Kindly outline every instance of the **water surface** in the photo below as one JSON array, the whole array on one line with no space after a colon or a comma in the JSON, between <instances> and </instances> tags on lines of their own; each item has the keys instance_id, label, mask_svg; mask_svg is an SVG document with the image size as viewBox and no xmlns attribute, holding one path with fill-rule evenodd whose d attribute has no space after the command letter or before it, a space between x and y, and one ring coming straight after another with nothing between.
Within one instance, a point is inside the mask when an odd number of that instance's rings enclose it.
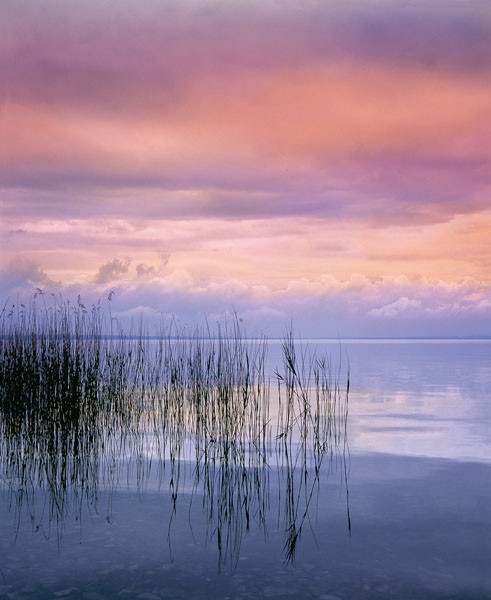
<instances>
[{"instance_id":1,"label":"water surface","mask_svg":"<svg viewBox=\"0 0 491 600\"><path fill-rule=\"evenodd\" d=\"M489 531L491 520L491 342L474 340L360 340L338 341L304 341L305 346L329 352L340 381L345 381L348 362L350 370L349 415L347 425L348 453L343 442L335 452L325 454L315 473L315 456L303 461L294 440L291 456L286 457L273 431L266 461L245 458L245 464L210 462L214 470L201 473L200 485L196 486L196 463L185 451L173 467L162 471L152 459L151 443L129 467L123 456L114 467L115 477L99 481L96 497L85 499L79 510L70 509L61 521L50 518L45 494L30 495L36 507L24 504L19 514L5 481L1 489L0 595L9 598L51 597L96 598L314 598L482 598L491 596L491 551ZM267 365L273 388L275 369L281 364L280 344L269 342ZM303 525L292 556L285 551L293 511L297 511L295 523ZM178 499L176 503L176 467L179 475Z\"/></svg>"}]
</instances>

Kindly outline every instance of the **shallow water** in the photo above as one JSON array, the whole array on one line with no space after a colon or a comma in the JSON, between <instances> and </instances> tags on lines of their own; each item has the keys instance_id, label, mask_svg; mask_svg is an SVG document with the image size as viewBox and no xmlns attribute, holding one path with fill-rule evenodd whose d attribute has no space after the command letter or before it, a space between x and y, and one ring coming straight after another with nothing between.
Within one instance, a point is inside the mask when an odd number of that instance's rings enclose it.
<instances>
[{"instance_id":1,"label":"shallow water","mask_svg":"<svg viewBox=\"0 0 491 600\"><path fill-rule=\"evenodd\" d=\"M350 453L325 457L317 479L310 469L306 480L300 470L278 469L271 455L267 466L221 474L219 469L207 480L223 485L212 493L195 484L195 463L180 463L179 498L174 504L169 490L169 471L160 473L155 462L137 479L137 463L128 474L123 464L117 485L101 484L96 497L84 503L82 511L73 510L59 523L47 519L43 493L35 496L36 510L24 505L19 520L6 487L1 488L0 597L13 598L254 598L456 598L491 597L491 542L488 534L491 521L491 342L487 341L351 341L341 343L341 381L345 375L348 356L350 365L350 410L347 433ZM291 507L306 515L292 563L285 564L288 517ZM340 354L339 342L314 342L337 362ZM267 359L271 372L279 363L279 346L272 341ZM250 509L248 528L243 513L245 489ZM221 526L222 561L219 556L217 525ZM289 485L294 487L293 503L288 500ZM305 489L313 492L307 504ZM244 477L251 487L242 488ZM215 504L225 497L225 506Z\"/></svg>"}]
</instances>

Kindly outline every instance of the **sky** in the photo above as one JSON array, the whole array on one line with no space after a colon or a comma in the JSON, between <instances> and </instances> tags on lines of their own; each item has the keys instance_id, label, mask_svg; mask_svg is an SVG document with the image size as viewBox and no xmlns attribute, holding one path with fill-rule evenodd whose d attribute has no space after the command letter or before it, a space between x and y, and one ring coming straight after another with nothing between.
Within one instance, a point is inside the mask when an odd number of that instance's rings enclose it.
<instances>
[{"instance_id":1,"label":"sky","mask_svg":"<svg viewBox=\"0 0 491 600\"><path fill-rule=\"evenodd\" d=\"M36 290L93 303L114 291L111 308L123 321L144 317L150 324L173 315L183 322L215 321L234 311L250 332L278 336L291 324L304 337L491 336L491 10L488 0L246 0L234 2L214 0L85 0L0 0L0 302L10 304L32 297Z\"/></svg>"}]
</instances>

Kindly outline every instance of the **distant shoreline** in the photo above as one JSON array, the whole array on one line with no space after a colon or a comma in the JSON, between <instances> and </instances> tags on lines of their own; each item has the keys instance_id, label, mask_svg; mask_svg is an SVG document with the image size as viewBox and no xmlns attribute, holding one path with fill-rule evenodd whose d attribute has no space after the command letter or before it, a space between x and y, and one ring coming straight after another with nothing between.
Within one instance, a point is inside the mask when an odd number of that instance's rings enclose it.
<instances>
[{"instance_id":1,"label":"distant shoreline","mask_svg":"<svg viewBox=\"0 0 491 600\"><path fill-rule=\"evenodd\" d=\"M381 337L351 338L317 338L296 336L295 341L298 343L326 343L330 344L349 343L363 344L376 343L451 343L457 342L476 343L491 343L491 336L473 337L397 337L385 338ZM96 337L105 340L141 340L152 341L162 339L162 336L156 335L126 335L123 333L111 336L104 334ZM269 336L259 337L254 336L250 337L245 336L240 338L242 341L249 342L259 341L263 340L267 343L282 343L285 338L276 336L268 337ZM165 336L165 339L174 340L217 340L219 336ZM226 340L235 339L232 337L222 336L221 339ZM89 336L81 336L85 339Z\"/></svg>"}]
</instances>

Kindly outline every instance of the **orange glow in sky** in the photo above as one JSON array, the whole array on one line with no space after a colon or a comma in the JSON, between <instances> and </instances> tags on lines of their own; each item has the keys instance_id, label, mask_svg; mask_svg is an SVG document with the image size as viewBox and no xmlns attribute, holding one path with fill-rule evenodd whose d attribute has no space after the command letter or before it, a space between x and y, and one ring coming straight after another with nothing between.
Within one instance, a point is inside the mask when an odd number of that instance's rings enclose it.
<instances>
[{"instance_id":1,"label":"orange glow in sky","mask_svg":"<svg viewBox=\"0 0 491 600\"><path fill-rule=\"evenodd\" d=\"M0 69L5 92L1 101L0 138L1 298L31 294L36 287L97 298L114 289L121 314L180 313L188 320L236 308L255 326L276 332L293 316L307 332L323 335L491 335L491 198L489 182L491 149L491 102L489 68L490 14L484 2L390 2L382 0L373 3L305 2L299 12L295 3L151 2L122 1L110 9L94 1L78 5L48 0L41 6L33 0L23 0L2 6Z\"/></svg>"}]
</instances>

